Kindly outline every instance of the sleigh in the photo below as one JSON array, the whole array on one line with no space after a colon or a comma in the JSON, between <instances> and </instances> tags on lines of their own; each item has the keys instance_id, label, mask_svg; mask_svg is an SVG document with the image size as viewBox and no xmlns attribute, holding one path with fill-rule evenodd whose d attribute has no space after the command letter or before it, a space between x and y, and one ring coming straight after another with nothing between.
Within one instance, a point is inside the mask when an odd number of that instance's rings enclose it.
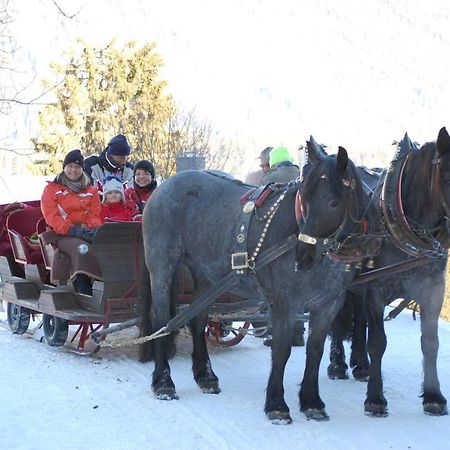
<instances>
[{"instance_id":1,"label":"sleigh","mask_svg":"<svg viewBox=\"0 0 450 450\"><path fill-rule=\"evenodd\" d=\"M3 232L0 244L0 271L2 282L2 298L6 305L8 326L14 334L25 334L29 328L31 319L40 319L39 328L50 346L65 346L82 353L90 354L98 351L109 334L139 325L142 300L138 289L144 260L141 227L141 223L130 222L106 223L98 229L91 247L101 269L102 277L94 282L92 295L79 294L70 280L58 280L57 284L50 281L51 269L56 247L41 212L38 200L12 208L5 205L0 207L5 213L0 215ZM245 336L253 321L263 322L267 320L267 307L262 299L245 299L223 292L209 310L210 320L205 331L209 344L220 346L232 346L240 342ZM183 266L179 268L177 291L178 312L184 309L193 302L193 281L188 269ZM85 250L81 244L79 251Z\"/></svg>"}]
</instances>

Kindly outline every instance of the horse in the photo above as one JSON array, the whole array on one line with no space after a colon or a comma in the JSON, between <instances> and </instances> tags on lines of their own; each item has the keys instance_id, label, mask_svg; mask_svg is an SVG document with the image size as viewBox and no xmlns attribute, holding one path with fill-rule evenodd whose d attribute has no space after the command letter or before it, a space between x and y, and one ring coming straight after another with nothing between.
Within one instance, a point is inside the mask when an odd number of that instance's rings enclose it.
<instances>
[{"instance_id":1,"label":"horse","mask_svg":"<svg viewBox=\"0 0 450 450\"><path fill-rule=\"evenodd\" d=\"M422 405L425 414L438 416L448 414L447 401L441 392L436 365L439 345L438 334L438 320L444 297L447 250L450 246L450 236L448 223L450 194L450 138L446 129L442 127L435 142L428 142L418 149L406 135L399 144L397 153L383 182L381 207L374 201L371 206L383 218L385 225L385 235L378 254L371 259L371 267L380 268L415 259L429 263L380 279L375 279L368 283L363 291L354 291L363 300L367 309L368 333L367 347L370 358L367 392L363 410L370 416L383 417L388 415L387 401L383 393L383 383L381 369L382 359L387 343L383 319L384 307L397 298L412 299L420 306L421 332L421 348L423 355ZM306 228L310 236L323 236L323 223L331 216L328 210L316 210L313 225ZM308 269L318 262L324 249L314 249L311 244L305 243L297 250L309 263ZM365 331L355 336L361 357L364 361L365 345ZM331 351L340 351L338 342ZM314 202L313 195L305 201ZM341 366L341 373L345 372L346 366ZM345 357L341 355L341 362L345 363ZM306 179L303 191L307 192Z\"/></svg>"},{"instance_id":2,"label":"horse","mask_svg":"<svg viewBox=\"0 0 450 450\"><path fill-rule=\"evenodd\" d=\"M299 223L296 214L301 183L297 180L286 184L273 184L265 188L267 197L262 204L248 200L243 207L240 200L251 186L207 171L183 171L167 180L156 190L144 212L143 231L146 276L142 285L144 304L141 325L141 336L151 336L164 328L174 314L176 307L176 273L181 264L191 272L194 283L194 299L205 295L231 273L236 275L236 281L227 286L227 291L243 298L254 298L256 292L269 303L273 338L271 351L272 366L267 385L264 410L269 421L278 424L288 424L292 422L289 408L284 398L283 375L290 353L296 317L299 311L310 312L310 334L307 345L305 369L299 393L300 409L307 417L317 420L328 420L324 404L319 395L318 372L327 332L344 299L346 279L344 272L344 264L325 261L309 272L303 273L296 270ZM157 398L163 400L179 399L170 371L169 359L174 353L174 333L144 342L140 348L140 362L155 361L152 377L152 389ZM204 332L208 317L207 308L196 312L189 323L193 341L192 368L195 381L203 393L218 394L220 390L218 377L213 370L206 345ZM343 179L354 173L354 167L344 151L321 162L336 179ZM335 209L347 208L357 219L361 206L352 202L357 196L348 196L348 188L341 194L347 197L351 204L340 205ZM358 178L353 177L352 189L359 194L361 186ZM311 147L320 147L312 140Z\"/></svg>"}]
</instances>

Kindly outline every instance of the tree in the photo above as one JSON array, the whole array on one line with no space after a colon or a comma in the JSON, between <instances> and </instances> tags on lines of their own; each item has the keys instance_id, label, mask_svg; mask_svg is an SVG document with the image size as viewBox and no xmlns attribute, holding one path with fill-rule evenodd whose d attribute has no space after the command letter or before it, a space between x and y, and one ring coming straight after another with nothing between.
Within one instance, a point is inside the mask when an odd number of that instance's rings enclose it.
<instances>
[{"instance_id":1,"label":"tree","mask_svg":"<svg viewBox=\"0 0 450 450\"><path fill-rule=\"evenodd\" d=\"M129 42L121 49L117 49L113 40L104 49L96 49L80 39L76 47L68 52L66 62L52 65L52 70L61 82L55 90L55 101L45 106L38 115L41 129L39 139L33 139L35 151L45 152L49 160L37 167L41 173L54 173L59 171L65 153L72 148L80 148L86 154L98 154L112 136L120 132L126 135L133 149L132 160L149 159L155 163L160 177L164 179L174 173L176 156L194 148L203 155L218 168L223 168L231 151L224 152L220 145L212 140L212 126L205 122L199 124L194 113L179 113L171 95L166 93L167 83L160 79L159 73L163 63L154 43L148 43L139 49L135 42ZM44 88L54 85L54 81L46 80Z\"/></svg>"}]
</instances>

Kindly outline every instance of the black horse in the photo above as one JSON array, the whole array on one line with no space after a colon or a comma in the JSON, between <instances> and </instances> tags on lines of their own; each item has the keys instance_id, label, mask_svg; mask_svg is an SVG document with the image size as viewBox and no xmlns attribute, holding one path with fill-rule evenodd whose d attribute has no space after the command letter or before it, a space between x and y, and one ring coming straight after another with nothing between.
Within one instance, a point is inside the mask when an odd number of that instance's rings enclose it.
<instances>
[{"instance_id":1,"label":"black horse","mask_svg":"<svg viewBox=\"0 0 450 450\"><path fill-rule=\"evenodd\" d=\"M156 191L144 212L143 231L146 263L149 279L144 293L145 305L141 329L141 335L148 335L164 327L174 314L176 297L174 291L177 269L182 264L188 267L194 280L194 299L220 283L232 270L236 276L235 283L226 289L244 298L254 298L256 292L265 297L271 307L272 335L272 368L267 387L265 409L267 417L274 423L288 423L292 422L284 396L283 378L285 366L290 355L293 331L298 311L309 311L311 333L308 340L306 365L299 395L301 411L309 418L320 420L328 418L324 404L319 395L318 372L327 333L332 322L343 303L348 274L344 270L344 265L327 260L308 273L296 272L296 249L299 230L296 214L300 184L293 182L286 185L269 185L270 194L260 206L256 207L253 202L247 202L243 207L239 200L248 190L250 186L208 172L185 171L167 180ZM334 207L337 215L346 210L357 222L362 209L357 201L362 191L355 169L344 150L337 155L328 157L320 163L333 181L342 180L342 202ZM155 360L155 367L152 378L152 387L158 399L172 400L178 398L171 374L168 360L173 353L173 333L148 342L141 346L141 361ZM193 339L193 372L195 380L204 393L220 393L218 379L211 366L204 335L208 314L207 310L201 310L189 323ZM312 155L321 149L312 141ZM332 224L337 230L342 224L333 220Z\"/></svg>"},{"instance_id":2,"label":"black horse","mask_svg":"<svg viewBox=\"0 0 450 450\"><path fill-rule=\"evenodd\" d=\"M370 264L377 268L384 267L419 257L422 261L431 258L428 264L368 283L365 290L356 294L366 304L368 325L368 348L370 364L365 412L374 416L387 416L387 402L383 394L381 363L386 346L383 318L385 305L398 298L413 299L420 305L421 331L424 376L422 390L424 413L435 415L447 414L447 402L440 390L436 364L439 344L438 337L438 320L444 297L446 259L450 241L448 225L450 193L450 138L445 128L441 128L436 142L426 143L419 149L405 136L383 182L382 209L377 212L383 215L386 226L385 238L379 253ZM328 220L329 210L316 210L314 226L308 227L307 232L313 236L322 236L321 224ZM365 342L365 330L353 336L353 343L360 353L355 358L364 366ZM303 244L303 248L297 249L303 256L306 251L308 262L318 257L316 252L309 244ZM339 357L335 354L335 365L340 360L342 364L340 374L345 373L345 358L343 354ZM340 352L342 343L335 337L332 352ZM311 196L306 201L313 202L315 196ZM374 202L371 208L381 208ZM339 373L339 368L335 368L333 374ZM305 180L305 192L309 191Z\"/></svg>"}]
</instances>

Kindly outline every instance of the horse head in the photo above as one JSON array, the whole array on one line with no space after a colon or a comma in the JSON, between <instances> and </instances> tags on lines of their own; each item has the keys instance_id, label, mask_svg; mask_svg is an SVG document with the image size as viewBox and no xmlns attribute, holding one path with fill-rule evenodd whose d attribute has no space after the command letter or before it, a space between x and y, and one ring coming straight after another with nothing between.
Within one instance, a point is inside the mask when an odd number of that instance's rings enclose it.
<instances>
[{"instance_id":1,"label":"horse head","mask_svg":"<svg viewBox=\"0 0 450 450\"><path fill-rule=\"evenodd\" d=\"M412 256L429 255L446 256L447 250L450 246L450 227L449 222L450 208L450 136L445 128L440 129L436 142L428 142L418 148L411 142L406 134L398 146L397 154L392 161L383 186L382 204L386 225L395 244L403 251Z\"/></svg>"},{"instance_id":2,"label":"horse head","mask_svg":"<svg viewBox=\"0 0 450 450\"><path fill-rule=\"evenodd\" d=\"M309 270L318 262L323 254L327 252L329 248L336 245L341 239L355 231L355 225L359 223L362 210L360 199L362 192L360 180L353 162L348 157L347 151L340 146L337 155L327 155L322 147L311 137L307 144L309 170L304 180L300 196L302 214L301 231L298 238L297 250L297 267L302 270Z\"/></svg>"}]
</instances>

